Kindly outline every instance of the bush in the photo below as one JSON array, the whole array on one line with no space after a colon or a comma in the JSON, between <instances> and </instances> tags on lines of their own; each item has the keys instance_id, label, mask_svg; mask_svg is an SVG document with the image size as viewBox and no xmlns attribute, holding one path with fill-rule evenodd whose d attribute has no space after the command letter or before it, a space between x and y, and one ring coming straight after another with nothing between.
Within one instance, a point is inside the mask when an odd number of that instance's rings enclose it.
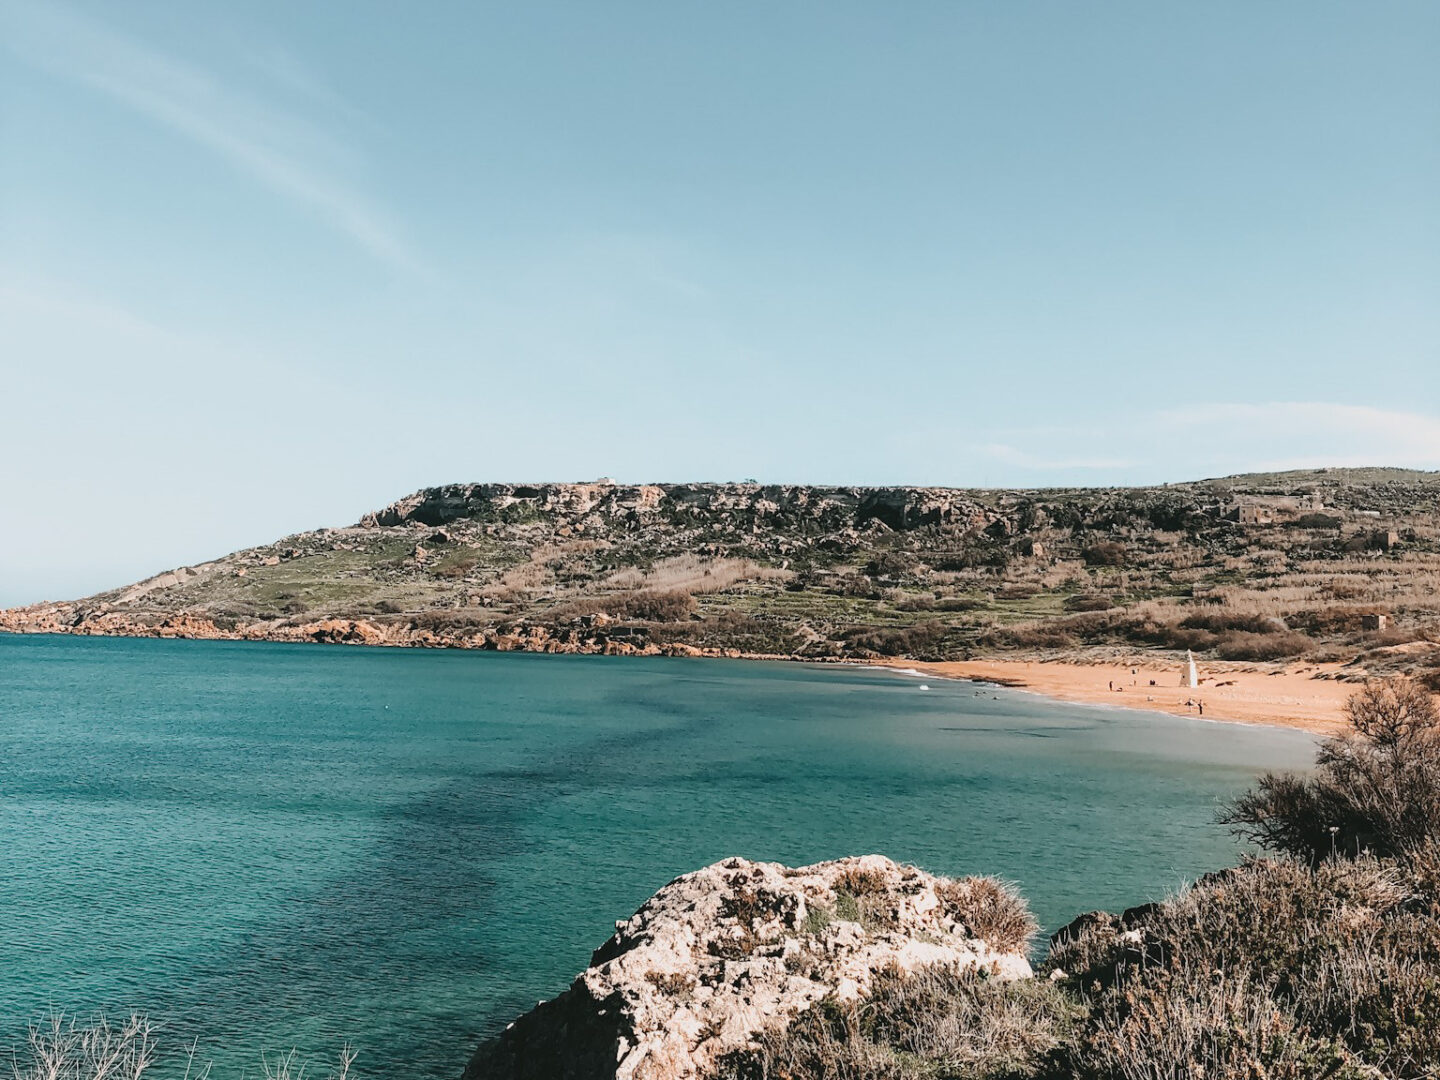
<instances>
[{"instance_id":1,"label":"bush","mask_svg":"<svg viewBox=\"0 0 1440 1080\"><path fill-rule=\"evenodd\" d=\"M982 939L995 949L1005 951L1024 951L1039 928L1026 903L1013 886L990 877L976 877L947 882L937 890L941 900L950 914L965 926L971 936Z\"/></svg>"},{"instance_id":2,"label":"bush","mask_svg":"<svg viewBox=\"0 0 1440 1080\"><path fill-rule=\"evenodd\" d=\"M1115 605L1113 599L1107 596L1096 594L1075 594L1065 598L1062 605L1066 611L1075 612L1092 612L1108 610Z\"/></svg>"},{"instance_id":3,"label":"bush","mask_svg":"<svg viewBox=\"0 0 1440 1080\"><path fill-rule=\"evenodd\" d=\"M870 577L864 574L857 573L844 576L835 580L830 590L833 594L846 597L863 598L875 598L878 594L873 581Z\"/></svg>"},{"instance_id":4,"label":"bush","mask_svg":"<svg viewBox=\"0 0 1440 1080\"><path fill-rule=\"evenodd\" d=\"M1193 630L1202 630L1217 634L1236 631L1254 634L1275 634L1284 633L1289 629L1285 622L1275 617L1229 610L1198 612L1187 616L1179 623L1182 628Z\"/></svg>"},{"instance_id":5,"label":"bush","mask_svg":"<svg viewBox=\"0 0 1440 1080\"><path fill-rule=\"evenodd\" d=\"M438 576L462 580L480 564L480 553L474 549L465 548L446 554L433 565L432 572Z\"/></svg>"},{"instance_id":6,"label":"bush","mask_svg":"<svg viewBox=\"0 0 1440 1080\"><path fill-rule=\"evenodd\" d=\"M883 656L924 658L933 653L945 635L946 629L942 624L924 623L906 628L857 628L846 632L842 638L851 648L857 651L876 653Z\"/></svg>"},{"instance_id":7,"label":"bush","mask_svg":"<svg viewBox=\"0 0 1440 1080\"><path fill-rule=\"evenodd\" d=\"M1347 1056L1330 1040L1313 1038L1290 1010L1281 1008L1262 990L1241 979L1233 981L1221 978L1190 993L1132 993L1130 1001L1107 998L1084 1050L1075 1055L1076 1075L1108 1080L1257 1080L1308 1080L1315 1077L1345 1077L1358 1080L1367 1074L1352 1066L1344 1071Z\"/></svg>"},{"instance_id":8,"label":"bush","mask_svg":"<svg viewBox=\"0 0 1440 1080\"><path fill-rule=\"evenodd\" d=\"M1254 633L1242 631L1227 631L1217 641L1214 648L1217 656L1225 660L1241 660L1268 661L1303 655L1315 644L1306 634L1288 631L1280 633Z\"/></svg>"},{"instance_id":9,"label":"bush","mask_svg":"<svg viewBox=\"0 0 1440 1080\"><path fill-rule=\"evenodd\" d=\"M918 565L918 559L910 553L897 551L886 551L878 554L868 562L863 572L871 578L887 578L891 579L903 577L914 572Z\"/></svg>"},{"instance_id":10,"label":"bush","mask_svg":"<svg viewBox=\"0 0 1440 1080\"><path fill-rule=\"evenodd\" d=\"M1114 541L1102 541L1085 547L1082 553L1085 563L1090 566L1120 566L1125 564L1127 552L1124 545Z\"/></svg>"},{"instance_id":11,"label":"bush","mask_svg":"<svg viewBox=\"0 0 1440 1080\"><path fill-rule=\"evenodd\" d=\"M1054 986L1036 981L998 982L973 971L936 967L905 977L894 971L877 973L868 999L841 1003L829 999L803 1012L787 1026L763 1032L755 1048L728 1055L716 1072L720 1080L937 1080L944 1078L983 1080L1036 1075L1067 1034L1079 1009Z\"/></svg>"},{"instance_id":12,"label":"bush","mask_svg":"<svg viewBox=\"0 0 1440 1080\"><path fill-rule=\"evenodd\" d=\"M1063 626L1040 623L994 629L981 636L980 643L985 646L1006 648L1037 649L1065 649L1076 645L1076 638Z\"/></svg>"},{"instance_id":13,"label":"bush","mask_svg":"<svg viewBox=\"0 0 1440 1080\"><path fill-rule=\"evenodd\" d=\"M1440 1026L1431 1022L1440 1007L1440 926L1432 911L1415 907L1418 878L1390 863L1370 858L1328 861L1315 868L1291 860L1259 860L1205 879L1191 890L1144 910L1122 927L1101 918L1051 952L1050 965L1067 973L1092 1010L1082 1035L1067 1049L1067 1075L1090 1078L1193 1078L1429 1076L1440 1063Z\"/></svg>"},{"instance_id":14,"label":"bush","mask_svg":"<svg viewBox=\"0 0 1440 1080\"><path fill-rule=\"evenodd\" d=\"M1288 616L1288 621L1295 628L1314 635L1357 633L1364 631L1364 616L1373 613L1389 613L1388 607L1380 605L1367 607L1331 606L1296 612Z\"/></svg>"},{"instance_id":15,"label":"bush","mask_svg":"<svg viewBox=\"0 0 1440 1080\"><path fill-rule=\"evenodd\" d=\"M1394 678L1368 684L1346 703L1351 733L1325 741L1318 752L1316 771L1309 777L1266 774L1255 788L1227 807L1221 817L1237 834L1268 849L1295 855L1313 864L1337 854L1356 855L1365 851L1401 858L1440 845L1440 712L1428 690L1410 679Z\"/></svg>"},{"instance_id":16,"label":"bush","mask_svg":"<svg viewBox=\"0 0 1440 1080\"><path fill-rule=\"evenodd\" d=\"M1396 1080L1435 1076L1440 1069L1440 894L1440 847L1404 866L1372 857L1327 860L1315 868L1293 859L1259 859L1208 877L1167 900L1115 916L1087 915L1058 936L1039 979L1001 983L976 972L932 967L907 977L892 970L876 975L869 998L841 1003L830 998L760 1036L753 1048L727 1056L718 1073L728 1080L1117 1080ZM982 880L954 883L962 907L973 903ZM994 882L994 896L1017 898Z\"/></svg>"},{"instance_id":17,"label":"bush","mask_svg":"<svg viewBox=\"0 0 1440 1080\"><path fill-rule=\"evenodd\" d=\"M690 594L678 591L653 592L649 591L638 591L606 602L611 614L617 617L653 622L677 622L687 618L696 608L696 602Z\"/></svg>"}]
</instances>

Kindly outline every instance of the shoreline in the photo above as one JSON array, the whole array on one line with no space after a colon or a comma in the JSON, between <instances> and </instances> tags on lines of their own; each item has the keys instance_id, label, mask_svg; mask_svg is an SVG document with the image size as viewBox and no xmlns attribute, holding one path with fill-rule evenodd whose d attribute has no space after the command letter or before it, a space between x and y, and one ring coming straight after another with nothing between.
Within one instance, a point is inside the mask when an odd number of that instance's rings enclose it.
<instances>
[{"instance_id":1,"label":"shoreline","mask_svg":"<svg viewBox=\"0 0 1440 1080\"><path fill-rule=\"evenodd\" d=\"M1280 727L1326 737L1346 729L1344 704L1356 687L1337 678L1343 664L1292 664L1269 667L1246 663L1202 662L1199 687L1180 686L1183 662L1139 653L1102 660L1011 658L953 661L924 661L894 658L850 659L748 653L732 649L700 649L692 646L652 645L643 649L612 642L594 649L518 635L496 642L445 641L429 635L404 640L384 639L363 622L326 620L324 634L273 636L207 633L204 624L149 628L150 633L128 633L114 626L79 634L58 627L28 630L0 627L0 632L21 636L81 636L191 640L233 640L296 644L339 644L369 647L594 655L649 656L770 661L883 668L1022 690L1060 702L1117 707L1221 722Z\"/></svg>"},{"instance_id":2,"label":"shoreline","mask_svg":"<svg viewBox=\"0 0 1440 1080\"><path fill-rule=\"evenodd\" d=\"M1226 723L1280 727L1321 736L1337 735L1347 727L1344 706L1356 687L1335 677L1343 664L1290 664L1267 670L1252 663L1202 663L1199 687L1180 686L1183 664L1138 654L1103 662L1078 659L998 659L951 661L878 660L865 663L940 678L963 680L1023 690L1058 701L1126 708Z\"/></svg>"}]
</instances>

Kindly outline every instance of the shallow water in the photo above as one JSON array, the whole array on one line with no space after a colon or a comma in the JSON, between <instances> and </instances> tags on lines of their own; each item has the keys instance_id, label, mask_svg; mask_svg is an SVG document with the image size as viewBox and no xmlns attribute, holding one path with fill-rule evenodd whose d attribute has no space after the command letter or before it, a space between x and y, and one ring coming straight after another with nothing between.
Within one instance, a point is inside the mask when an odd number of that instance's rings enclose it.
<instances>
[{"instance_id":1,"label":"shallow water","mask_svg":"<svg viewBox=\"0 0 1440 1080\"><path fill-rule=\"evenodd\" d=\"M1265 768L1304 767L1313 748L1305 735L1062 703L1018 693L876 670L746 662L633 659L0 635L0 1050L46 1007L117 1013L140 1008L164 1022L172 1046L197 1036L220 1074L255 1068L261 1049L328 1053L348 1041L361 1052L352 1075L455 1079L478 1039L565 985L620 919L676 875L734 853L795 864L875 851L943 873L995 873L1018 882L1048 930L1083 910L1131 906L1234 859L1237 848L1213 820L1216 804Z\"/></svg>"}]
</instances>

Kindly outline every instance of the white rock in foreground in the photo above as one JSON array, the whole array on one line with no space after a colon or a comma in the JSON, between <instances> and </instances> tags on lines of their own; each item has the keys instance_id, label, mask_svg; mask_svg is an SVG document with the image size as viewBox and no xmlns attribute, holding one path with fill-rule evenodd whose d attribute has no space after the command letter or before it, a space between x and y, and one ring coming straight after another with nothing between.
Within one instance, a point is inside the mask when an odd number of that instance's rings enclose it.
<instances>
[{"instance_id":1,"label":"white rock in foreground","mask_svg":"<svg viewBox=\"0 0 1440 1080\"><path fill-rule=\"evenodd\" d=\"M930 965L983 968L1004 979L1030 977L1025 938L1034 929L1021 903L987 879L950 880L871 854L794 869L733 858L683 876L662 888L595 953L589 966L563 995L528 1012L475 1054L464 1080L677 1080L704 1075L723 1054L746 1047L754 1034L830 996L844 999L867 994L875 972L895 968L905 974Z\"/></svg>"}]
</instances>

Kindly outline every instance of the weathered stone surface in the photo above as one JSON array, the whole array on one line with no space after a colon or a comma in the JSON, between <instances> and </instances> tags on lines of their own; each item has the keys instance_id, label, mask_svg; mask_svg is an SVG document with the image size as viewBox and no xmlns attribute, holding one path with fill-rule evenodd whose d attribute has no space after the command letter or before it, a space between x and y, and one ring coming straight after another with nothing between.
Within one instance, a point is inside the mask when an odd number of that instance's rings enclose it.
<instances>
[{"instance_id":1,"label":"weathered stone surface","mask_svg":"<svg viewBox=\"0 0 1440 1080\"><path fill-rule=\"evenodd\" d=\"M526 1014L476 1053L465 1073L466 1080L683 1080L704 1075L721 1055L746 1046L755 1034L829 996L844 1000L867 994L875 973L889 968L907 972L933 965L985 968L1000 978L1027 977L1032 973L1021 943L994 950L967 923L968 886L872 855L794 868L733 858L681 877L658 892L595 953L591 963L566 992Z\"/></svg>"}]
</instances>

